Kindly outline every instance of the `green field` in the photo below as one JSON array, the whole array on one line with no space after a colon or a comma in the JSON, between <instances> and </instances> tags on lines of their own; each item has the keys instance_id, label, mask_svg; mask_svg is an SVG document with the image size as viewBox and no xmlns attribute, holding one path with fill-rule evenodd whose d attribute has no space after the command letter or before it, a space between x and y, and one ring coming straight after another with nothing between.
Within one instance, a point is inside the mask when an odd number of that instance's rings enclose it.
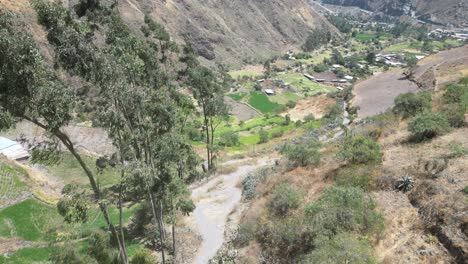
<instances>
[{"instance_id":1,"label":"green field","mask_svg":"<svg viewBox=\"0 0 468 264\"><path fill-rule=\"evenodd\" d=\"M283 92L283 93L272 96L269 96L269 100L272 102L285 105L287 103L290 101L292 101L296 102L302 98L302 97L294 93L290 92Z\"/></svg>"},{"instance_id":2,"label":"green field","mask_svg":"<svg viewBox=\"0 0 468 264\"><path fill-rule=\"evenodd\" d=\"M66 183L89 184L89 180L81 167L74 157L68 152L63 152L59 163L52 166L45 166L51 174L56 176L62 179ZM107 186L118 183L120 177L120 173L118 168L109 168L105 169L101 176L97 174L96 163L96 158L86 155L82 155L83 159L90 169L96 174L99 181L102 186Z\"/></svg>"},{"instance_id":3,"label":"green field","mask_svg":"<svg viewBox=\"0 0 468 264\"><path fill-rule=\"evenodd\" d=\"M45 204L33 199L29 199L13 206L11 206L0 211L0 236L5 237L13 237L17 236L27 241L50 240L52 239L47 233L49 227L55 223L57 219L61 219L61 217L58 213L56 208Z\"/></svg>"},{"instance_id":4,"label":"green field","mask_svg":"<svg viewBox=\"0 0 468 264\"><path fill-rule=\"evenodd\" d=\"M30 248L24 248L16 252L12 256L6 257L0 255L0 263L7 264L28 264L36 262L39 262L47 260L55 249L54 247L34 247Z\"/></svg>"},{"instance_id":5,"label":"green field","mask_svg":"<svg viewBox=\"0 0 468 264\"><path fill-rule=\"evenodd\" d=\"M257 91L253 91L251 92L250 93L250 97L248 103L253 107L265 114L268 113L274 113L281 109L281 105L270 101L267 95L266 95L262 92Z\"/></svg>"},{"instance_id":6,"label":"green field","mask_svg":"<svg viewBox=\"0 0 468 264\"><path fill-rule=\"evenodd\" d=\"M228 94L226 95L232 98L232 99L239 102L240 101L248 94L245 92L237 92L239 93L234 93Z\"/></svg>"},{"instance_id":7,"label":"green field","mask_svg":"<svg viewBox=\"0 0 468 264\"><path fill-rule=\"evenodd\" d=\"M288 83L294 87L295 88L301 91L310 95L312 95L321 92L332 92L336 90L336 88L328 86L322 85L318 83L311 81L304 77L303 74L299 73L289 73L281 75L277 77L281 79L285 82Z\"/></svg>"}]
</instances>

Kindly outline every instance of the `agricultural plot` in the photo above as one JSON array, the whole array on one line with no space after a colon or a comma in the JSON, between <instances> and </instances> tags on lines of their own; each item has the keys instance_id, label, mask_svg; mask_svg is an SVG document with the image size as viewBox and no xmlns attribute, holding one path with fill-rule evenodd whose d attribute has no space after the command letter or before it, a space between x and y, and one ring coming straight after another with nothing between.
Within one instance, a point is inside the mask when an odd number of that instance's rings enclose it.
<instances>
[{"instance_id":1,"label":"agricultural plot","mask_svg":"<svg viewBox=\"0 0 468 264\"><path fill-rule=\"evenodd\" d=\"M283 105L291 101L296 102L302 98L302 97L296 94L297 93L287 92L283 92L281 93L273 96L269 96L269 100L272 102L280 104L284 104Z\"/></svg>"},{"instance_id":2,"label":"agricultural plot","mask_svg":"<svg viewBox=\"0 0 468 264\"><path fill-rule=\"evenodd\" d=\"M240 92L236 93L228 94L227 96L231 97L232 99L238 102L242 101L242 99L246 97L247 93L245 92Z\"/></svg>"},{"instance_id":3,"label":"agricultural plot","mask_svg":"<svg viewBox=\"0 0 468 264\"><path fill-rule=\"evenodd\" d=\"M252 91L251 93L250 91L250 97L248 101L248 102L251 106L265 114L270 113L274 113L281 109L282 107L280 104L272 102L269 99L263 92L256 91Z\"/></svg>"},{"instance_id":4,"label":"agricultural plot","mask_svg":"<svg viewBox=\"0 0 468 264\"><path fill-rule=\"evenodd\" d=\"M45 166L50 173L51 174L58 177L63 180L65 184L70 183L84 184L88 184L89 180L83 171L81 167L74 157L68 152L61 153L61 159L59 163L51 166ZM98 175L98 180L102 186L106 186L114 184L118 182L120 175L118 168L106 168L103 173ZM96 158L85 155L81 155L84 161L93 172L97 175L96 162Z\"/></svg>"},{"instance_id":5,"label":"agricultural plot","mask_svg":"<svg viewBox=\"0 0 468 264\"><path fill-rule=\"evenodd\" d=\"M6 164L0 164L0 209L26 197L30 196L29 187L19 179L19 175L25 176L26 172L20 169L14 168Z\"/></svg>"},{"instance_id":6,"label":"agricultural plot","mask_svg":"<svg viewBox=\"0 0 468 264\"><path fill-rule=\"evenodd\" d=\"M290 84L293 87L309 95L312 95L321 92L331 92L336 91L336 88L328 86L322 85L318 83L311 81L304 77L303 74L299 73L286 73L288 74L280 75L279 78L281 79L285 82Z\"/></svg>"}]
</instances>

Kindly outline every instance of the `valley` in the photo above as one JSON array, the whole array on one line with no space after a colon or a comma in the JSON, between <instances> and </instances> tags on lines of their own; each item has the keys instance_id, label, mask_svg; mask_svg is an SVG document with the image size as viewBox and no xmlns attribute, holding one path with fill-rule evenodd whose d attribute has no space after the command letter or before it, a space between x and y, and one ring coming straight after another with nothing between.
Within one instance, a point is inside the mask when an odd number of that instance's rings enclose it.
<instances>
[{"instance_id":1,"label":"valley","mask_svg":"<svg viewBox=\"0 0 468 264\"><path fill-rule=\"evenodd\" d=\"M462 16L451 1L443 11L438 3L411 1L280 1L171 1L122 0L16 1L0 0L0 264L46 263L57 264L242 263L464 263L468 256L467 208L468 182L468 46Z\"/></svg>"}]
</instances>

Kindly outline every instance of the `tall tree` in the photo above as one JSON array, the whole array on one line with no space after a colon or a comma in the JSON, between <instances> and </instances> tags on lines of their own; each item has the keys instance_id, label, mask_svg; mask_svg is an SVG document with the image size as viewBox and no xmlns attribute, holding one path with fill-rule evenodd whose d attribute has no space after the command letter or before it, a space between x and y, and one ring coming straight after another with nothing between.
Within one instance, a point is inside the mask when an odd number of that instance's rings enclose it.
<instances>
[{"instance_id":1,"label":"tall tree","mask_svg":"<svg viewBox=\"0 0 468 264\"><path fill-rule=\"evenodd\" d=\"M59 140L76 159L88 177L96 201L102 213L112 235L118 245L120 258L123 263L129 263L124 249L123 242L110 218L106 202L103 200L103 196L94 174L84 161L76 149L73 142L62 129L72 120L72 111L74 107L74 97L70 90L49 70L44 61L31 36L25 32L23 28L15 23L18 19L12 14L0 11L0 93L0 105L2 112L14 117L18 120L27 120L40 127Z\"/></svg>"},{"instance_id":2,"label":"tall tree","mask_svg":"<svg viewBox=\"0 0 468 264\"><path fill-rule=\"evenodd\" d=\"M202 111L203 117L204 130L206 134L206 145L208 168L209 170L214 168L215 152L215 146L214 142L215 138L215 132L221 122L227 118L228 114L228 108L224 101L224 90L217 77L212 71L207 68L202 66L198 66L190 70L189 74L190 78L190 83L193 95Z\"/></svg>"}]
</instances>

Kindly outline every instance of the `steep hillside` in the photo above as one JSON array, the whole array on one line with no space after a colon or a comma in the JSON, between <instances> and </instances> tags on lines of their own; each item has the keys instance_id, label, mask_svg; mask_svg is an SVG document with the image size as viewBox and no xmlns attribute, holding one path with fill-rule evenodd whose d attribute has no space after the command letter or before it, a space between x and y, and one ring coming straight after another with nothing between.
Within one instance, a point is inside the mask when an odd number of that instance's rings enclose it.
<instances>
[{"instance_id":1,"label":"steep hillside","mask_svg":"<svg viewBox=\"0 0 468 264\"><path fill-rule=\"evenodd\" d=\"M144 0L119 0L119 7L126 21L135 29L139 29L143 20L143 14L149 14L168 28L172 35L179 40L186 40L191 42L202 57L207 60L226 64L237 65L246 60L267 58L274 54L278 54L288 49L299 47L304 41L311 29L316 28L325 28L329 30L335 30L330 24L308 6L305 0L272 0L268 1L262 0L243 0L221 1L212 0L204 1L199 0L183 1L169 0L165 1L161 0L154 1Z\"/></svg>"},{"instance_id":2,"label":"steep hillside","mask_svg":"<svg viewBox=\"0 0 468 264\"><path fill-rule=\"evenodd\" d=\"M438 0L363 0L322 0L321 3L345 6L356 6L366 10L382 12L386 14L394 16L411 15L413 14L422 20L436 23L460 25L467 21L468 17L468 2L465 1L455 0L440 1Z\"/></svg>"}]
</instances>

